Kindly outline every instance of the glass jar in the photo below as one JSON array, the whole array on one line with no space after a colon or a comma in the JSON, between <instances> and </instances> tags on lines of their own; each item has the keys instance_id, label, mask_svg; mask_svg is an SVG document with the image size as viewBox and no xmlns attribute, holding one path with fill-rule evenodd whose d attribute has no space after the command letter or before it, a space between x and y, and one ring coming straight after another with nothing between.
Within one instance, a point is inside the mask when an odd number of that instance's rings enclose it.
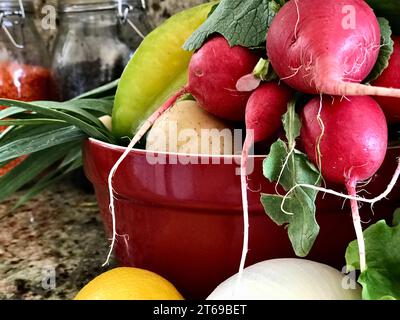
<instances>
[{"instance_id":1,"label":"glass jar","mask_svg":"<svg viewBox=\"0 0 400 320\"><path fill-rule=\"evenodd\" d=\"M6 0L0 0L0 98L6 98L26 101L43 100L47 100L54 97L54 87L49 64L49 57L44 44L34 24L34 7L32 1ZM12 161L0 169L0 176L2 176L22 161L22 158ZM5 130L7 127L0 127L0 132Z\"/></svg>"},{"instance_id":2,"label":"glass jar","mask_svg":"<svg viewBox=\"0 0 400 320\"><path fill-rule=\"evenodd\" d=\"M4 0L0 1L0 21L1 25L0 34L0 97L28 101L50 99L52 96L52 81L49 63L49 57L44 44L34 24L34 9L32 1Z\"/></svg>"},{"instance_id":3,"label":"glass jar","mask_svg":"<svg viewBox=\"0 0 400 320\"><path fill-rule=\"evenodd\" d=\"M62 101L70 99L82 93L119 78L125 66L133 53L140 43L143 35L148 31L145 18L146 14L140 4L142 0L126 1L120 1L100 0L61 0L58 9L60 22L54 48L52 68L57 81L59 97ZM136 30L132 29L131 24Z\"/></svg>"}]
</instances>

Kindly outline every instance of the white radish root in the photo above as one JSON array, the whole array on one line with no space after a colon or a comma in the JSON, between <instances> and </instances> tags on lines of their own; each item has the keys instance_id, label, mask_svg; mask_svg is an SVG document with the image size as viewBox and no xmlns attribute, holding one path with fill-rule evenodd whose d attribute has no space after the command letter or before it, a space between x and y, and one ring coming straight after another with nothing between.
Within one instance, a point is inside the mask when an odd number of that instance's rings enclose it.
<instances>
[{"instance_id":1,"label":"white radish root","mask_svg":"<svg viewBox=\"0 0 400 320\"><path fill-rule=\"evenodd\" d=\"M292 216L294 213L286 211L284 207L286 200L295 189L300 187L303 188L308 188L313 190L330 194L341 198L350 200L354 227L356 232L357 240L359 248L360 264L360 269L362 273L367 267L365 252L365 246L359 213L358 205L357 201L371 204L371 209L374 204L386 198L390 193L392 191L398 180L400 175L400 160L397 159L398 164L390 182L387 187L386 190L379 195L373 198L369 199L361 197L356 195L356 182L350 182L346 185L349 195L344 194L333 190L308 184L297 184L288 191L284 197L281 204L281 211Z\"/></svg>"},{"instance_id":2,"label":"white radish root","mask_svg":"<svg viewBox=\"0 0 400 320\"><path fill-rule=\"evenodd\" d=\"M365 244L361 222L359 213L358 202L352 198L350 201L354 228L355 230L358 245L360 265L360 272L364 272L366 268L366 263ZM346 185L349 195L354 196L356 195L356 181L349 181Z\"/></svg>"},{"instance_id":3,"label":"white radish root","mask_svg":"<svg viewBox=\"0 0 400 320\"><path fill-rule=\"evenodd\" d=\"M241 186L242 206L243 210L243 227L244 227L242 251L240 264L236 282L236 288L239 289L247 256L248 251L249 233L249 214L248 210L247 183L247 165L249 153L250 148L254 141L253 132L252 130L247 130L242 152L241 157L241 166L240 168Z\"/></svg>"},{"instance_id":4,"label":"white radish root","mask_svg":"<svg viewBox=\"0 0 400 320\"><path fill-rule=\"evenodd\" d=\"M103 265L104 266L108 264L112 254L115 244L117 235L116 228L115 203L113 184L113 178L117 170L121 164L126 158L130 152L151 127L158 118L173 105L180 97L186 93L186 88L183 88L171 97L157 110L144 122L132 139L121 156L116 162L110 171L108 178L109 199L110 203L110 212L112 219L112 235L110 249L107 256L106 260Z\"/></svg>"},{"instance_id":5,"label":"white radish root","mask_svg":"<svg viewBox=\"0 0 400 320\"><path fill-rule=\"evenodd\" d=\"M287 214L292 215L293 213L286 211L284 208L285 201L296 188L308 188L317 191L322 192L336 196L343 199L359 201L359 202L368 203L372 206L376 203L386 198L390 194L397 182L399 178L400 174L400 162L398 158L398 165L392 178L385 191L379 195L373 198L369 199L355 195L347 195L337 191L309 184L297 184L290 189L285 195L281 205L281 210Z\"/></svg>"}]
</instances>

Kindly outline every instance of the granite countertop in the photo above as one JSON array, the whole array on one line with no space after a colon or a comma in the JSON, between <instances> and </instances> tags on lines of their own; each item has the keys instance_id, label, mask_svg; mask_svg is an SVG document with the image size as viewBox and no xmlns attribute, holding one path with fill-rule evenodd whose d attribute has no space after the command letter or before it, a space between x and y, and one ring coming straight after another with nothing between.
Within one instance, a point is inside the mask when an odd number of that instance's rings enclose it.
<instances>
[{"instance_id":1,"label":"granite countertop","mask_svg":"<svg viewBox=\"0 0 400 320\"><path fill-rule=\"evenodd\" d=\"M83 191L69 181L44 192L39 196L14 212L10 211L21 192L17 194L10 199L0 205L0 217L9 214L0 220L0 299L71 299L86 283L97 275L116 265L113 260L107 268L102 266L109 248L109 243L105 234L94 194Z\"/></svg>"},{"instance_id":2,"label":"granite countertop","mask_svg":"<svg viewBox=\"0 0 400 320\"><path fill-rule=\"evenodd\" d=\"M109 248L109 243L104 232L94 194L83 191L70 181L54 186L51 190L47 190L30 202L14 211L11 210L16 201L23 193L19 192L0 205L0 299L71 299L86 283L99 274L117 265L115 261L105 268L102 266ZM149 18L153 25L157 25L177 11L207 1L205 0L148 0ZM47 3L54 3L54 0L34 0L38 6ZM53 36L43 31L42 36L48 41Z\"/></svg>"}]
</instances>

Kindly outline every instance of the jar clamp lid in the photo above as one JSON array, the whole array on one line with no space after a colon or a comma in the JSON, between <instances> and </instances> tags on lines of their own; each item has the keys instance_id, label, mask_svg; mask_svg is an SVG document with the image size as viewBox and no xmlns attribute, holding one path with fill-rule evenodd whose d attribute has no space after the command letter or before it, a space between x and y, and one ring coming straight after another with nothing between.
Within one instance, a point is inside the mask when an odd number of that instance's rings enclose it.
<instances>
[{"instance_id":1,"label":"jar clamp lid","mask_svg":"<svg viewBox=\"0 0 400 320\"><path fill-rule=\"evenodd\" d=\"M30 13L34 12L34 8L33 1L29 0L6 0L0 2L0 25L6 35L11 42L16 48L23 49L25 45L17 43L5 24L4 25L4 21L7 17L14 16L19 16L22 20L25 19L25 13Z\"/></svg>"},{"instance_id":2,"label":"jar clamp lid","mask_svg":"<svg viewBox=\"0 0 400 320\"><path fill-rule=\"evenodd\" d=\"M24 16L26 12L27 13L33 13L34 11L34 5L32 0L3 0L1 1L0 2L0 12L1 12L8 15L20 15Z\"/></svg>"},{"instance_id":3,"label":"jar clamp lid","mask_svg":"<svg viewBox=\"0 0 400 320\"><path fill-rule=\"evenodd\" d=\"M57 10L61 13L79 13L91 11L115 10L117 11L117 15L122 25L123 24L128 23L131 28L142 38L146 37L135 24L129 18L129 14L134 8L129 2L131 0L65 0L60 2ZM141 4L142 9L146 9L146 0L139 0Z\"/></svg>"},{"instance_id":4,"label":"jar clamp lid","mask_svg":"<svg viewBox=\"0 0 400 320\"><path fill-rule=\"evenodd\" d=\"M95 11L110 10L114 10L118 9L122 6L123 7L129 7L132 11L133 6L129 4L130 0L65 0L59 2L58 9L60 13L80 12ZM140 0L142 8L146 10L146 4L145 0Z\"/></svg>"},{"instance_id":5,"label":"jar clamp lid","mask_svg":"<svg viewBox=\"0 0 400 320\"><path fill-rule=\"evenodd\" d=\"M145 38L144 34L140 31L134 23L129 19L129 14L131 10L132 12L132 6L129 5L122 0L117 0L118 12L118 16L122 24L123 23L128 23L133 30L143 39ZM145 0L141 0L141 4L143 9L145 9L146 5Z\"/></svg>"}]
</instances>

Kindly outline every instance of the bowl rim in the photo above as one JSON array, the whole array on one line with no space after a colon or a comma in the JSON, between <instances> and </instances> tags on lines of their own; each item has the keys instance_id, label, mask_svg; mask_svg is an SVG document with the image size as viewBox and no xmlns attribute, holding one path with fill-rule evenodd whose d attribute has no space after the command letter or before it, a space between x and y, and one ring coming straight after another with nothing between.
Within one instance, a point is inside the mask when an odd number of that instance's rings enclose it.
<instances>
[{"instance_id":1,"label":"bowl rim","mask_svg":"<svg viewBox=\"0 0 400 320\"><path fill-rule=\"evenodd\" d=\"M146 150L142 149L132 148L128 154L138 154L142 156L145 156L150 154L154 155L155 154L160 155L184 157L197 158L225 158L229 159L232 158L237 159L241 159L241 155L223 155L201 154L193 154L173 152L155 151ZM118 151L122 153L125 152L127 147L117 145L106 142L90 137L88 139L89 142L101 147L116 151ZM249 155L249 158L260 159L265 159L268 155Z\"/></svg>"}]
</instances>

